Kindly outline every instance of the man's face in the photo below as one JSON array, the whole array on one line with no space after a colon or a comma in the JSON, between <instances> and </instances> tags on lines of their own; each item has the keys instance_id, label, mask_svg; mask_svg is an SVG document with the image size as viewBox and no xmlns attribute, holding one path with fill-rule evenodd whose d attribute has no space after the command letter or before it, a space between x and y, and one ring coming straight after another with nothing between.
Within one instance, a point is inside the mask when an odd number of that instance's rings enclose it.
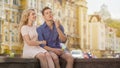
<instances>
[{"instance_id":1,"label":"man's face","mask_svg":"<svg viewBox=\"0 0 120 68\"><path fill-rule=\"evenodd\" d=\"M52 9L47 9L44 11L44 15L43 16L45 20L49 21L53 21L53 14L51 10Z\"/></svg>"}]
</instances>

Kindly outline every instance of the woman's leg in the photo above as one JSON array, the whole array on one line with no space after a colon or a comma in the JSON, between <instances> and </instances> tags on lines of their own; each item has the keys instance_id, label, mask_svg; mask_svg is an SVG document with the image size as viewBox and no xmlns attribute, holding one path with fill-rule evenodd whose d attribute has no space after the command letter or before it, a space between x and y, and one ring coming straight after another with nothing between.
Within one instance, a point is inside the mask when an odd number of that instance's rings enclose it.
<instances>
[{"instance_id":1,"label":"woman's leg","mask_svg":"<svg viewBox=\"0 0 120 68\"><path fill-rule=\"evenodd\" d=\"M51 68L55 68L54 63L50 54L48 53L49 52L45 53L48 63L48 67Z\"/></svg>"},{"instance_id":2,"label":"woman's leg","mask_svg":"<svg viewBox=\"0 0 120 68\"><path fill-rule=\"evenodd\" d=\"M49 52L54 62L55 66L55 68L60 68L59 60L58 56L54 53L53 52Z\"/></svg>"},{"instance_id":3,"label":"woman's leg","mask_svg":"<svg viewBox=\"0 0 120 68\"><path fill-rule=\"evenodd\" d=\"M38 59L39 59L41 67L42 68L48 68L47 60L45 54L43 53L39 53L34 57Z\"/></svg>"}]
</instances>

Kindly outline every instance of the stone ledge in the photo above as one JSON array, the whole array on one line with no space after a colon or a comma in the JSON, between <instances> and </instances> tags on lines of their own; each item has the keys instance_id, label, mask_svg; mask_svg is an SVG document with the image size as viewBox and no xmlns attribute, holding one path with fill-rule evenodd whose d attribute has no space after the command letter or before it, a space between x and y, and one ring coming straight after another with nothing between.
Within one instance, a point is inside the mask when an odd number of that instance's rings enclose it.
<instances>
[{"instance_id":1,"label":"stone ledge","mask_svg":"<svg viewBox=\"0 0 120 68\"><path fill-rule=\"evenodd\" d=\"M120 68L120 58L99 58L95 59L75 59L74 64L74 68ZM0 68L40 68L39 61L37 59L29 58L30 59L26 58L14 58L4 57L0 57ZM65 68L66 63L65 60L61 59L60 58L60 62L61 68Z\"/></svg>"}]
</instances>

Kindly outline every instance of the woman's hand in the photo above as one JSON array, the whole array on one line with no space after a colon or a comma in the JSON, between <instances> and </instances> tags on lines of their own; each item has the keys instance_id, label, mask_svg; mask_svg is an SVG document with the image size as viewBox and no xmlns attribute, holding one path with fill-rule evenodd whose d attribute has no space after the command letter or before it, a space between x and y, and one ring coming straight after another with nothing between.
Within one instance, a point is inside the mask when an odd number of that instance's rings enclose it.
<instances>
[{"instance_id":1,"label":"woman's hand","mask_svg":"<svg viewBox=\"0 0 120 68\"><path fill-rule=\"evenodd\" d=\"M44 41L40 41L40 44L46 44L46 41L42 40Z\"/></svg>"}]
</instances>

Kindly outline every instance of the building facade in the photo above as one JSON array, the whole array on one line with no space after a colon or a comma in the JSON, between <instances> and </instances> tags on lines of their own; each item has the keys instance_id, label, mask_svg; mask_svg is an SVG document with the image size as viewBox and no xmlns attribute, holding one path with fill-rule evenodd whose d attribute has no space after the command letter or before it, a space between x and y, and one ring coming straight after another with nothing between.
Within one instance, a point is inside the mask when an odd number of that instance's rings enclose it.
<instances>
[{"instance_id":1,"label":"building facade","mask_svg":"<svg viewBox=\"0 0 120 68\"><path fill-rule=\"evenodd\" d=\"M19 22L20 17L18 16L20 15L19 11L20 1L18 0L19 1L13 0L1 0L1 4L2 6L1 10L3 11L0 12L2 15L1 16L1 20L0 25L1 23L1 28L2 42L1 44L10 45L15 45L18 41L17 42L17 37L18 33L17 35L17 29L18 25L17 25Z\"/></svg>"},{"instance_id":2,"label":"building facade","mask_svg":"<svg viewBox=\"0 0 120 68\"><path fill-rule=\"evenodd\" d=\"M69 48L78 48L85 49L88 45L88 38L87 32L88 34L87 28L88 30L87 19L87 4L86 0L0 0L0 18L0 35L1 45L6 45L10 46L15 45L19 45L18 42L18 25L20 20L21 14L24 9L33 8L36 10L37 15L37 19L35 23L37 25L41 25L44 21L42 17L41 10L46 6L50 7L52 10L54 14L54 19L59 19L62 25L64 26L66 35L68 38L67 44Z\"/></svg>"},{"instance_id":3,"label":"building facade","mask_svg":"<svg viewBox=\"0 0 120 68\"><path fill-rule=\"evenodd\" d=\"M54 19L56 19L60 20L60 21L63 26L65 30L64 30L67 37L68 38L66 44L67 45L69 49L82 49L83 51L86 50L91 50L95 52L95 54L100 54L100 50L101 51L107 50L105 49L111 47L116 44L118 43L111 44L110 41L107 40L110 39L113 41L111 37L107 38L109 37L106 36L112 32L107 32L110 30L106 29L105 25L102 20L100 16L98 15L92 15L88 16L87 13L88 7L87 9L87 4L86 0L0 0L0 41L1 45L7 45L11 47L11 46L18 45L18 25L20 20L21 14L24 9L27 9L32 8L36 10L37 19L35 23L36 25L40 25L44 23L44 19L42 17L41 10L46 6L50 7L52 9L54 17ZM113 31L112 35L114 34L114 39L116 39L115 36L114 32ZM115 49L119 46L117 46L113 48ZM14 47L18 48L16 46Z\"/></svg>"},{"instance_id":4,"label":"building facade","mask_svg":"<svg viewBox=\"0 0 120 68\"><path fill-rule=\"evenodd\" d=\"M88 49L92 51L93 53L99 57L101 57L100 53L101 54L102 53L100 52L105 50L106 43L105 39L106 41L106 30L105 32L106 28L105 30L105 25L102 21L101 17L98 15L89 15L89 45Z\"/></svg>"},{"instance_id":5,"label":"building facade","mask_svg":"<svg viewBox=\"0 0 120 68\"><path fill-rule=\"evenodd\" d=\"M11 47L14 45L17 45L18 41L18 25L20 18L20 14L19 10L20 4L20 0L0 0L0 15L1 13L0 17L1 15L0 20L0 38L1 42L0 40L1 44L0 42L2 48L4 49L4 48L9 50L10 49L11 51Z\"/></svg>"}]
</instances>

